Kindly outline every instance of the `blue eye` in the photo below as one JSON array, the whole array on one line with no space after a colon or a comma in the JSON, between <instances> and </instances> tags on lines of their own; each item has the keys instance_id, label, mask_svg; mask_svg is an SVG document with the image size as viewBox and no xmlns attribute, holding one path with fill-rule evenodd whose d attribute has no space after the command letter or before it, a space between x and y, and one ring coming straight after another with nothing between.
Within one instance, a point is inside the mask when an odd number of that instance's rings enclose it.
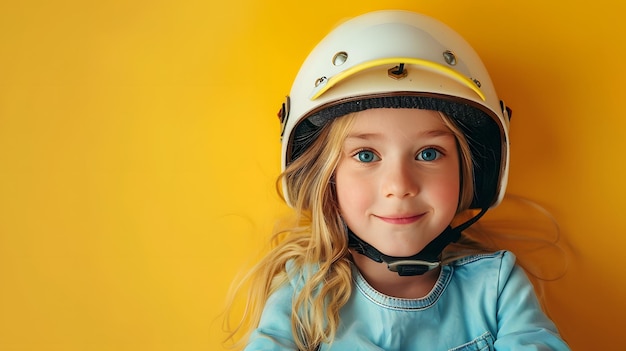
<instances>
[{"instance_id":1,"label":"blue eye","mask_svg":"<svg viewBox=\"0 0 626 351\"><path fill-rule=\"evenodd\" d=\"M433 148L426 148L418 153L416 159L422 161L433 161L441 157L442 156L441 152Z\"/></svg>"},{"instance_id":2,"label":"blue eye","mask_svg":"<svg viewBox=\"0 0 626 351\"><path fill-rule=\"evenodd\" d=\"M368 163L375 161L379 159L372 151L366 150L362 150L364 151L360 151L355 155L359 162Z\"/></svg>"}]
</instances>

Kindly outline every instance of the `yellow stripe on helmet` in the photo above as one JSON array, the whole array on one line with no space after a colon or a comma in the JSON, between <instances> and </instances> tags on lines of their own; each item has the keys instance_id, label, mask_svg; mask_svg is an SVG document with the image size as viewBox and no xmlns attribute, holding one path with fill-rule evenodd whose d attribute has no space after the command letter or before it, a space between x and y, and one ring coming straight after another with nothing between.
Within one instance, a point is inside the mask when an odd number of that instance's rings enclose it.
<instances>
[{"instance_id":1,"label":"yellow stripe on helmet","mask_svg":"<svg viewBox=\"0 0 626 351\"><path fill-rule=\"evenodd\" d=\"M359 72L367 69L384 65L404 63L421 66L443 74L458 81L472 90L485 102L486 98L484 94L473 80L465 76L453 69L439 63L417 58L397 57L383 58L364 62L351 67L327 79L324 83L319 85L317 89L312 96L310 100L314 100L318 98L335 85L345 79Z\"/></svg>"}]
</instances>

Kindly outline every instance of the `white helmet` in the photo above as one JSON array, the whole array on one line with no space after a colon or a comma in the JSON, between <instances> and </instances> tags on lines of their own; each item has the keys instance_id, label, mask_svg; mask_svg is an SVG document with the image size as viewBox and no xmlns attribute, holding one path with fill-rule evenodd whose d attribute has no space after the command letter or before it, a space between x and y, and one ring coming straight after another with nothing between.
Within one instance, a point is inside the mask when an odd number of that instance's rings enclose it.
<instances>
[{"instance_id":1,"label":"white helmet","mask_svg":"<svg viewBox=\"0 0 626 351\"><path fill-rule=\"evenodd\" d=\"M454 120L466 135L472 151L475 193L471 208L486 209L497 205L503 197L507 181L509 157L508 133L510 111L498 98L486 69L477 54L465 40L449 27L434 19L420 14L404 11L378 11L359 16L338 26L317 45L304 62L294 82L289 96L279 112L282 126L282 169L303 153L326 123L336 117L370 108L418 108L442 111ZM283 194L288 203L292 203L286 188Z\"/></svg>"}]
</instances>

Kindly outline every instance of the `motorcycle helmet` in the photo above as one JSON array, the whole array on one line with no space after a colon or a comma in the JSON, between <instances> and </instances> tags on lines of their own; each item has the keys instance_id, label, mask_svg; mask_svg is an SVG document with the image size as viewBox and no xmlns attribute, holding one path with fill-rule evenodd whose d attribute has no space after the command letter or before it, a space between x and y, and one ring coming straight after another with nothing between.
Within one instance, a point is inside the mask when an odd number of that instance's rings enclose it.
<instances>
[{"instance_id":1,"label":"motorcycle helmet","mask_svg":"<svg viewBox=\"0 0 626 351\"><path fill-rule=\"evenodd\" d=\"M509 163L509 144L508 140L510 110L498 97L485 66L473 48L458 34L448 26L428 16L407 11L388 10L368 13L342 23L328 34L312 51L304 61L293 83L291 90L278 115L281 122L282 153L281 162L283 170L309 147L324 126L335 118L351 113L373 108L414 108L441 111L454 120L465 135L472 153L474 194L470 208L482 210L480 214L461 227L441 235L431 243L436 247L427 257L395 258L376 253L376 250L350 232L351 246L379 262L436 261L444 246L458 238L460 231L473 223L489 208L496 206L505 194ZM288 204L292 203L288 191L284 186L283 194ZM400 275L413 275L410 270Z\"/></svg>"}]
</instances>

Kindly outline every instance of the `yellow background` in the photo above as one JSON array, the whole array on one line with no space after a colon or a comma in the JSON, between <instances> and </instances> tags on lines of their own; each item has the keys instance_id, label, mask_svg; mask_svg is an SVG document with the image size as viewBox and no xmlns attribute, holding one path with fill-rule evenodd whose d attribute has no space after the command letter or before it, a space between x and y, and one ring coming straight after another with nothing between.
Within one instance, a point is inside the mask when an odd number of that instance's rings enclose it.
<instances>
[{"instance_id":1,"label":"yellow background","mask_svg":"<svg viewBox=\"0 0 626 351\"><path fill-rule=\"evenodd\" d=\"M0 350L219 350L223 336L219 317L230 280L253 260L266 242L276 216L285 211L274 192L274 180L280 170L277 111L302 60L317 41L342 19L389 6L419 11L436 17L461 32L482 56L501 95L514 110L512 125L512 161L509 192L526 196L549 210L561 224L561 243L568 255L567 274L543 286L548 310L574 350L618 350L625 340L622 320L626 310L626 271L622 258L626 235L625 112L626 54L624 8L620 1L599 0L590 2L529 0L442 1L320 0L312 2L268 0L24 1L0 3Z\"/></svg>"}]
</instances>

